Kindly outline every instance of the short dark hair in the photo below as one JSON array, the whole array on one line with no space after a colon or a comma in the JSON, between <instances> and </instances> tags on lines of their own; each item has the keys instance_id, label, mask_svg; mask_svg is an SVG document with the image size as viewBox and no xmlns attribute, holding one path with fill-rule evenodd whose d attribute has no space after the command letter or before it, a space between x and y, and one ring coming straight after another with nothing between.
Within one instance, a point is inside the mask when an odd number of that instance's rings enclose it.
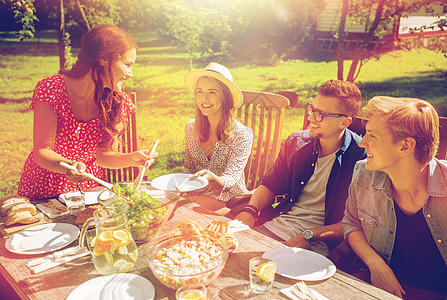
<instances>
[{"instance_id":1,"label":"short dark hair","mask_svg":"<svg viewBox=\"0 0 447 300\"><path fill-rule=\"evenodd\" d=\"M322 84L318 89L318 94L328 97L334 97L339 99L338 106L341 112L353 118L357 116L360 110L361 102L361 93L358 87L354 84L350 82L338 80L332 80L332 79Z\"/></svg>"}]
</instances>

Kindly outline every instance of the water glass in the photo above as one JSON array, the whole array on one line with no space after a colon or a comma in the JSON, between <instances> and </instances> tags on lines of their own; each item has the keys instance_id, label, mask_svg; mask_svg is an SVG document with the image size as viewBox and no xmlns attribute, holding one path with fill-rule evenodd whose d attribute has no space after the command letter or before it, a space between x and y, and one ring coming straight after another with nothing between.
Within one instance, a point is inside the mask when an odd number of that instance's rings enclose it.
<instances>
[{"instance_id":1,"label":"water glass","mask_svg":"<svg viewBox=\"0 0 447 300\"><path fill-rule=\"evenodd\" d=\"M85 208L85 194L80 192L81 191L72 191L74 192L69 192L65 194L65 203L67 207L67 208L71 215L77 215L77 212Z\"/></svg>"},{"instance_id":2,"label":"water glass","mask_svg":"<svg viewBox=\"0 0 447 300\"><path fill-rule=\"evenodd\" d=\"M276 262L271 260L260 257L255 257L249 260L249 268L250 286L252 291L257 294L261 294L267 292L272 287L275 275L276 269Z\"/></svg>"},{"instance_id":3,"label":"water glass","mask_svg":"<svg viewBox=\"0 0 447 300\"><path fill-rule=\"evenodd\" d=\"M187 284L182 286L177 290L176 295L176 300L184 300L189 299L202 300L206 300L207 298L207 291L205 286L197 283L198 284Z\"/></svg>"}]
</instances>

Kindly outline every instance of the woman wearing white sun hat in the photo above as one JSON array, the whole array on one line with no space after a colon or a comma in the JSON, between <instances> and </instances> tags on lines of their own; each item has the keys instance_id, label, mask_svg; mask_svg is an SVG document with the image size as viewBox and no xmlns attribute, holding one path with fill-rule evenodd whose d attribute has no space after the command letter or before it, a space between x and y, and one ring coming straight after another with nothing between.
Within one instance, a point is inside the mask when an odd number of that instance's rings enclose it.
<instances>
[{"instance_id":1,"label":"woman wearing white sun hat","mask_svg":"<svg viewBox=\"0 0 447 300\"><path fill-rule=\"evenodd\" d=\"M196 97L196 118L188 121L185 130L185 167L184 172L202 176L207 179L210 183L207 189L199 194L191 194L192 200L212 210L217 210L225 206L224 202L236 196L247 192L244 175L244 169L251 152L253 140L253 131L235 119L235 110L242 105L243 99L242 93L238 86L234 84L230 71L222 65L212 62L202 71L192 71L185 76L185 84L189 91Z\"/></svg>"}]
</instances>

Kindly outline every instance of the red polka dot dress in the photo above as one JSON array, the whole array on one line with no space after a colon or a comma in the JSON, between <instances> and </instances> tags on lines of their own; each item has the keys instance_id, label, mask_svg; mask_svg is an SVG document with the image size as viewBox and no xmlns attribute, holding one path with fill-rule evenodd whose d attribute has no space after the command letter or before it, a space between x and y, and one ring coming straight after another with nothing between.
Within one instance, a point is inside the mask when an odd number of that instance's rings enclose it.
<instances>
[{"instance_id":1,"label":"red polka dot dress","mask_svg":"<svg viewBox=\"0 0 447 300\"><path fill-rule=\"evenodd\" d=\"M77 121L72 111L64 80L62 75L56 75L47 78L39 82L35 87L32 102L29 108L33 109L37 100L46 103L51 104L58 117L56 134L54 142L53 150L67 159L82 162L87 166L86 172L105 180L105 169L99 166L96 160L96 152L103 135L100 124L101 120L100 115L87 122L81 122ZM53 172L41 167L36 163L33 150L27 158L18 188L18 193L33 200L37 199L57 197L59 195L71 191L76 190L76 185L68 181L65 175ZM136 109L131 100L127 95L123 93L125 103L123 113L127 116ZM99 185L92 181L86 181L79 185L82 190Z\"/></svg>"}]
</instances>

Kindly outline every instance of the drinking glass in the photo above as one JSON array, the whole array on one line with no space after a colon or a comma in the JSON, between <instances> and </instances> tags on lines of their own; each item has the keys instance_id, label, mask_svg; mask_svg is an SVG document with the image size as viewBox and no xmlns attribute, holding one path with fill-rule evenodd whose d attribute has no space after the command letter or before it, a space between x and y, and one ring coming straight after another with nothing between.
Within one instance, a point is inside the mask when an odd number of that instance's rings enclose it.
<instances>
[{"instance_id":1,"label":"drinking glass","mask_svg":"<svg viewBox=\"0 0 447 300\"><path fill-rule=\"evenodd\" d=\"M65 203L70 214L73 215L77 215L78 211L79 211L85 208L85 195L79 191L72 191L74 192L69 192L65 194Z\"/></svg>"},{"instance_id":2,"label":"drinking glass","mask_svg":"<svg viewBox=\"0 0 447 300\"><path fill-rule=\"evenodd\" d=\"M259 294L267 292L271 288L273 284L274 279L276 270L276 262L271 260L260 257L255 257L250 259L249 264L249 270L250 284L251 290L255 293Z\"/></svg>"},{"instance_id":3,"label":"drinking glass","mask_svg":"<svg viewBox=\"0 0 447 300\"><path fill-rule=\"evenodd\" d=\"M205 286L201 284L187 284L182 286L177 290L176 295L176 300L184 300L189 299L202 300L206 300L207 298L207 291Z\"/></svg>"}]
</instances>

